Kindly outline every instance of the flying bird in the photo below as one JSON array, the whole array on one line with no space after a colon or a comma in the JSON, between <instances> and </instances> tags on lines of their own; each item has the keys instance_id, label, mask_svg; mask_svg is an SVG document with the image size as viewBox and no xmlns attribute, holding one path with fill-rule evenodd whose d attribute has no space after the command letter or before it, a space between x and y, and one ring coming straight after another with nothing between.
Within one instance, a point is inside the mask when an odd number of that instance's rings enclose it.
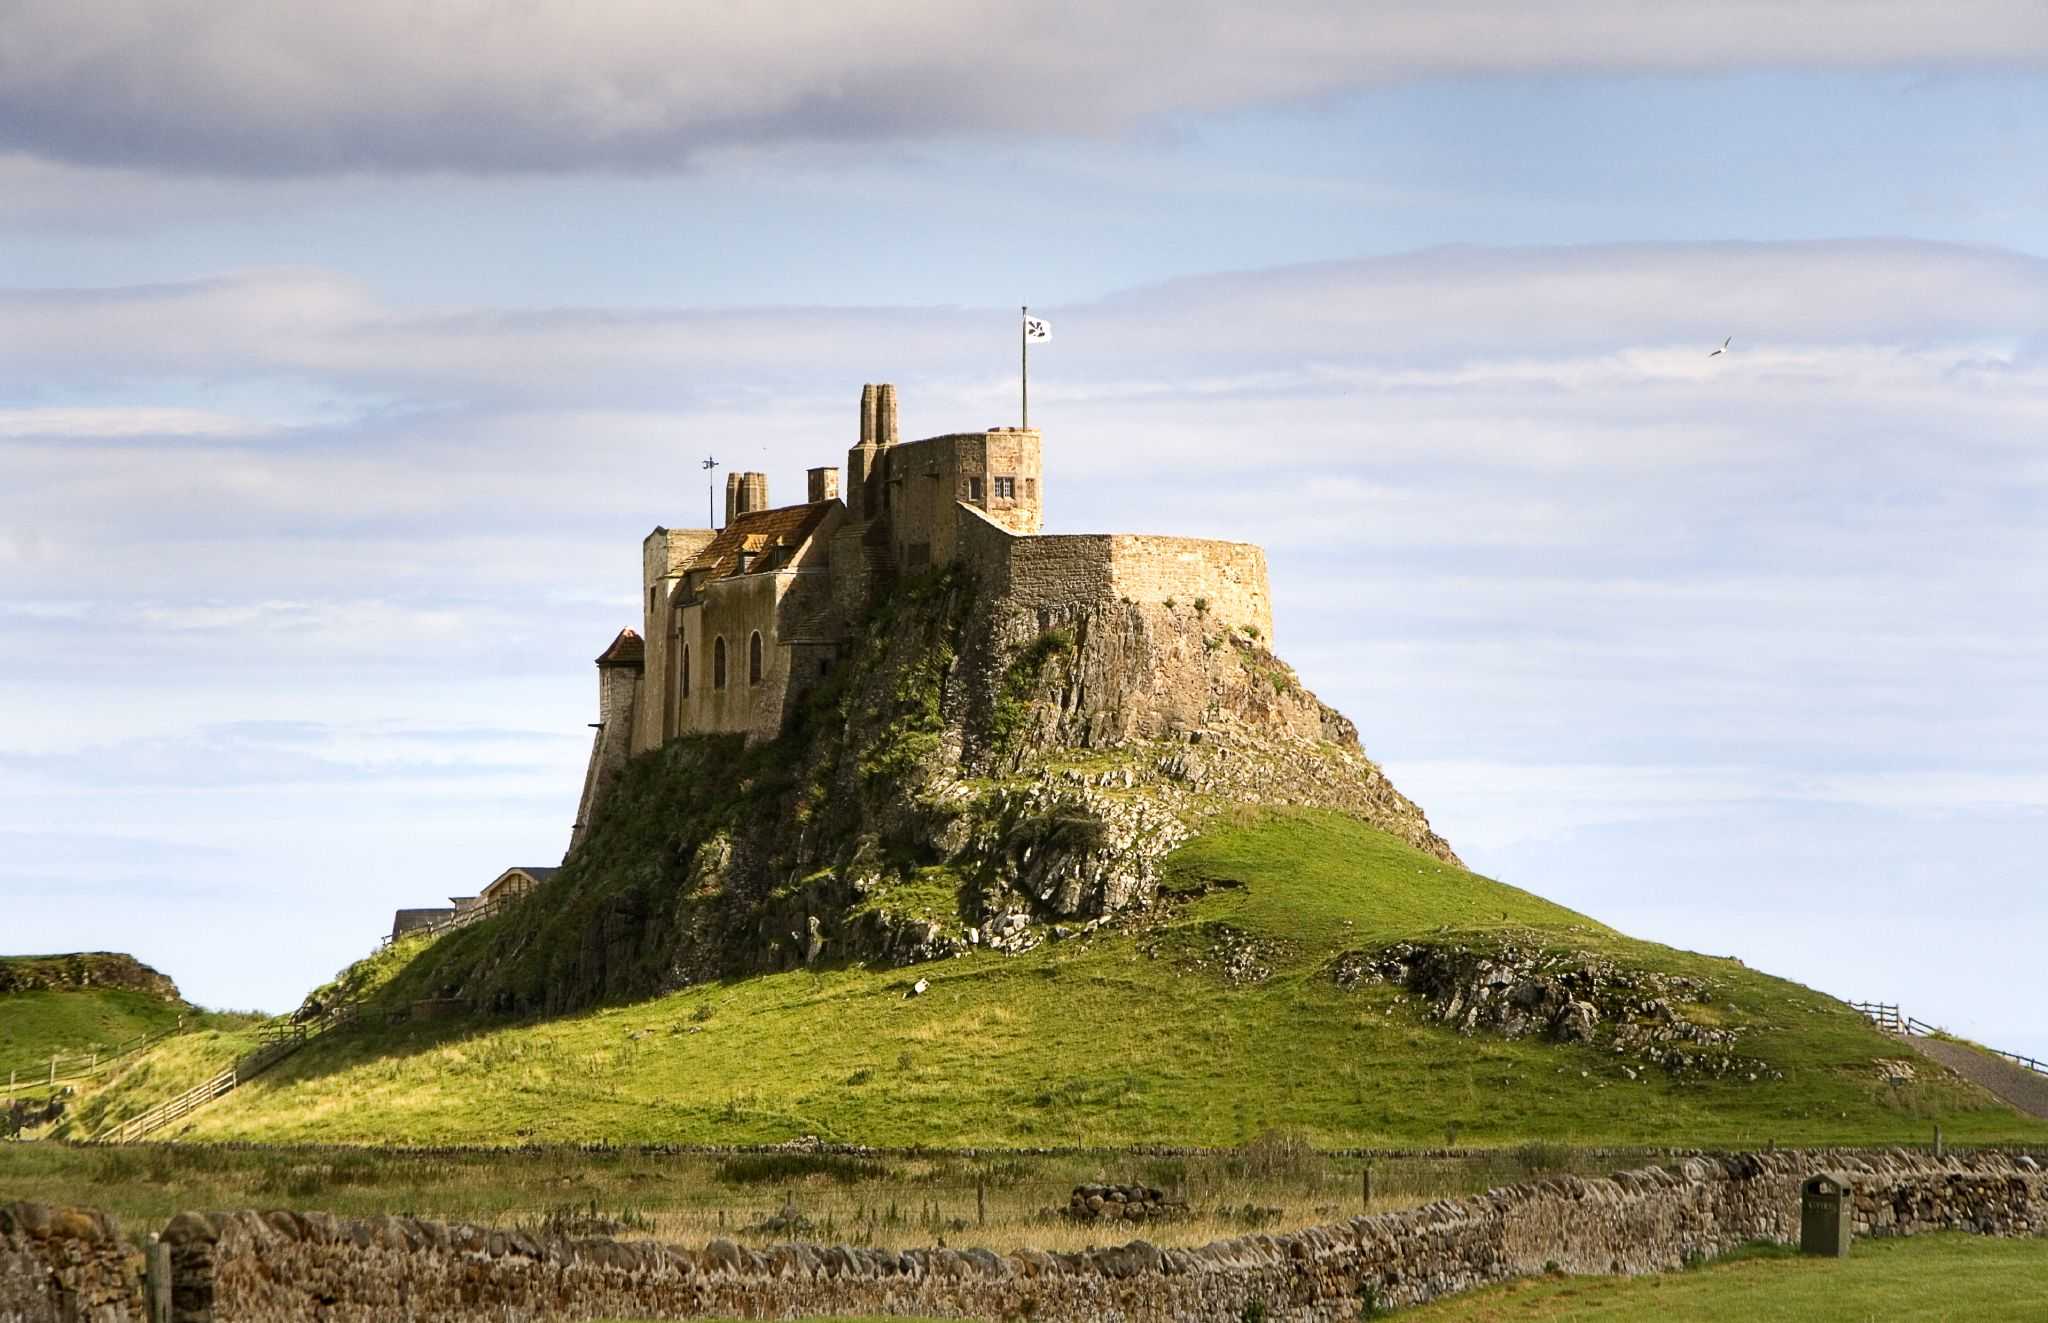
<instances>
[{"instance_id":1,"label":"flying bird","mask_svg":"<svg viewBox=\"0 0 2048 1323\"><path fill-rule=\"evenodd\" d=\"M1723 345L1710 352L1709 357L1724 355L1727 351L1729 344L1732 340L1732 335L1724 339Z\"/></svg>"}]
</instances>

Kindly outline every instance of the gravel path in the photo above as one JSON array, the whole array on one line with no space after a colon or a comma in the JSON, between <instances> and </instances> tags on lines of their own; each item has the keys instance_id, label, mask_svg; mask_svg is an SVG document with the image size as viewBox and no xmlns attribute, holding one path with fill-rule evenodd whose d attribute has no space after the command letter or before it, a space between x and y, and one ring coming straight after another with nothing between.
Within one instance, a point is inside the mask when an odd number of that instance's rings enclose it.
<instances>
[{"instance_id":1,"label":"gravel path","mask_svg":"<svg viewBox=\"0 0 2048 1323\"><path fill-rule=\"evenodd\" d=\"M1923 1055L1950 1068L2021 1110L2037 1117L2048 1118L2048 1077L1963 1045L1932 1038L1915 1037L1905 1040Z\"/></svg>"}]
</instances>

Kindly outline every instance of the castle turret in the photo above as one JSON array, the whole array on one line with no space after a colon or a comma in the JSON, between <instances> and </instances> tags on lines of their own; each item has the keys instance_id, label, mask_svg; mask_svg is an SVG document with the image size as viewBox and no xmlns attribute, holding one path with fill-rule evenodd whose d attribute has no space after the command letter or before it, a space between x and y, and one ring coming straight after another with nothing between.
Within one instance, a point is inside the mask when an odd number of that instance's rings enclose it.
<instances>
[{"instance_id":1,"label":"castle turret","mask_svg":"<svg viewBox=\"0 0 2048 1323\"><path fill-rule=\"evenodd\" d=\"M644 674L645 650L643 638L633 630L622 630L596 661L599 683L599 719L592 724L594 735L584 786L570 840L571 851L581 841L610 784L629 756L632 730Z\"/></svg>"}]
</instances>

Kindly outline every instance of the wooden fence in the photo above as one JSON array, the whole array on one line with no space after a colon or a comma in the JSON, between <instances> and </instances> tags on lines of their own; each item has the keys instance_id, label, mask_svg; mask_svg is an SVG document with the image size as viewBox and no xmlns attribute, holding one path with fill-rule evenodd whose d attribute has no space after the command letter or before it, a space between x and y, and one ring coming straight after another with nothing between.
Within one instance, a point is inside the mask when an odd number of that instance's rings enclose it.
<instances>
[{"instance_id":1,"label":"wooden fence","mask_svg":"<svg viewBox=\"0 0 2048 1323\"><path fill-rule=\"evenodd\" d=\"M91 1138L93 1143L130 1143L173 1123L211 1101L231 1091L315 1038L356 1021L359 1007L353 1002L335 1006L320 1016L300 1022L285 1017L267 1022L259 1029L260 1046L217 1075L139 1115L109 1127Z\"/></svg>"},{"instance_id":2,"label":"wooden fence","mask_svg":"<svg viewBox=\"0 0 2048 1323\"><path fill-rule=\"evenodd\" d=\"M89 1077L130 1055L183 1030L184 1018L180 1015L173 1025L141 1035L106 1050L68 1055L53 1055L47 1063L39 1061L25 1068L9 1068L6 1097L10 1099L20 1091L54 1085L61 1082Z\"/></svg>"},{"instance_id":3,"label":"wooden fence","mask_svg":"<svg viewBox=\"0 0 2048 1323\"><path fill-rule=\"evenodd\" d=\"M1851 1001L1847 1005L1866 1016L1881 1030L1900 1036L1929 1036L1943 1033L1938 1027L1911 1016L1902 1015L1900 1006L1896 1004ZM2048 1064L2033 1057L1985 1046L1983 1050L2033 1072L2048 1075Z\"/></svg>"},{"instance_id":4,"label":"wooden fence","mask_svg":"<svg viewBox=\"0 0 2048 1323\"><path fill-rule=\"evenodd\" d=\"M408 929L402 933L383 935L378 944L380 950L396 941L417 936L435 937L474 924L498 912L503 906L502 902L494 899L479 902L436 922Z\"/></svg>"}]
</instances>

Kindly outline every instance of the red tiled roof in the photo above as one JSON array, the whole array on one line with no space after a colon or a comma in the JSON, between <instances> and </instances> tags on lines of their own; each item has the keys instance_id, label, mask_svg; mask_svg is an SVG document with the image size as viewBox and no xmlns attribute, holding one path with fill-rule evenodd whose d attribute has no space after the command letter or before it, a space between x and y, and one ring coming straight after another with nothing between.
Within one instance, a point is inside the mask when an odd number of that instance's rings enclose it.
<instances>
[{"instance_id":1,"label":"red tiled roof","mask_svg":"<svg viewBox=\"0 0 2048 1323\"><path fill-rule=\"evenodd\" d=\"M628 628L622 630L605 650L595 660L599 666L640 666L644 664L644 642L635 630Z\"/></svg>"},{"instance_id":2,"label":"red tiled roof","mask_svg":"<svg viewBox=\"0 0 2048 1323\"><path fill-rule=\"evenodd\" d=\"M683 568L683 574L708 570L710 578L723 578L738 572L740 552L744 549L763 556L749 568L767 569L779 562L774 553L777 548L796 548L809 538L839 501L826 501L752 512L735 516L697 556Z\"/></svg>"}]
</instances>

